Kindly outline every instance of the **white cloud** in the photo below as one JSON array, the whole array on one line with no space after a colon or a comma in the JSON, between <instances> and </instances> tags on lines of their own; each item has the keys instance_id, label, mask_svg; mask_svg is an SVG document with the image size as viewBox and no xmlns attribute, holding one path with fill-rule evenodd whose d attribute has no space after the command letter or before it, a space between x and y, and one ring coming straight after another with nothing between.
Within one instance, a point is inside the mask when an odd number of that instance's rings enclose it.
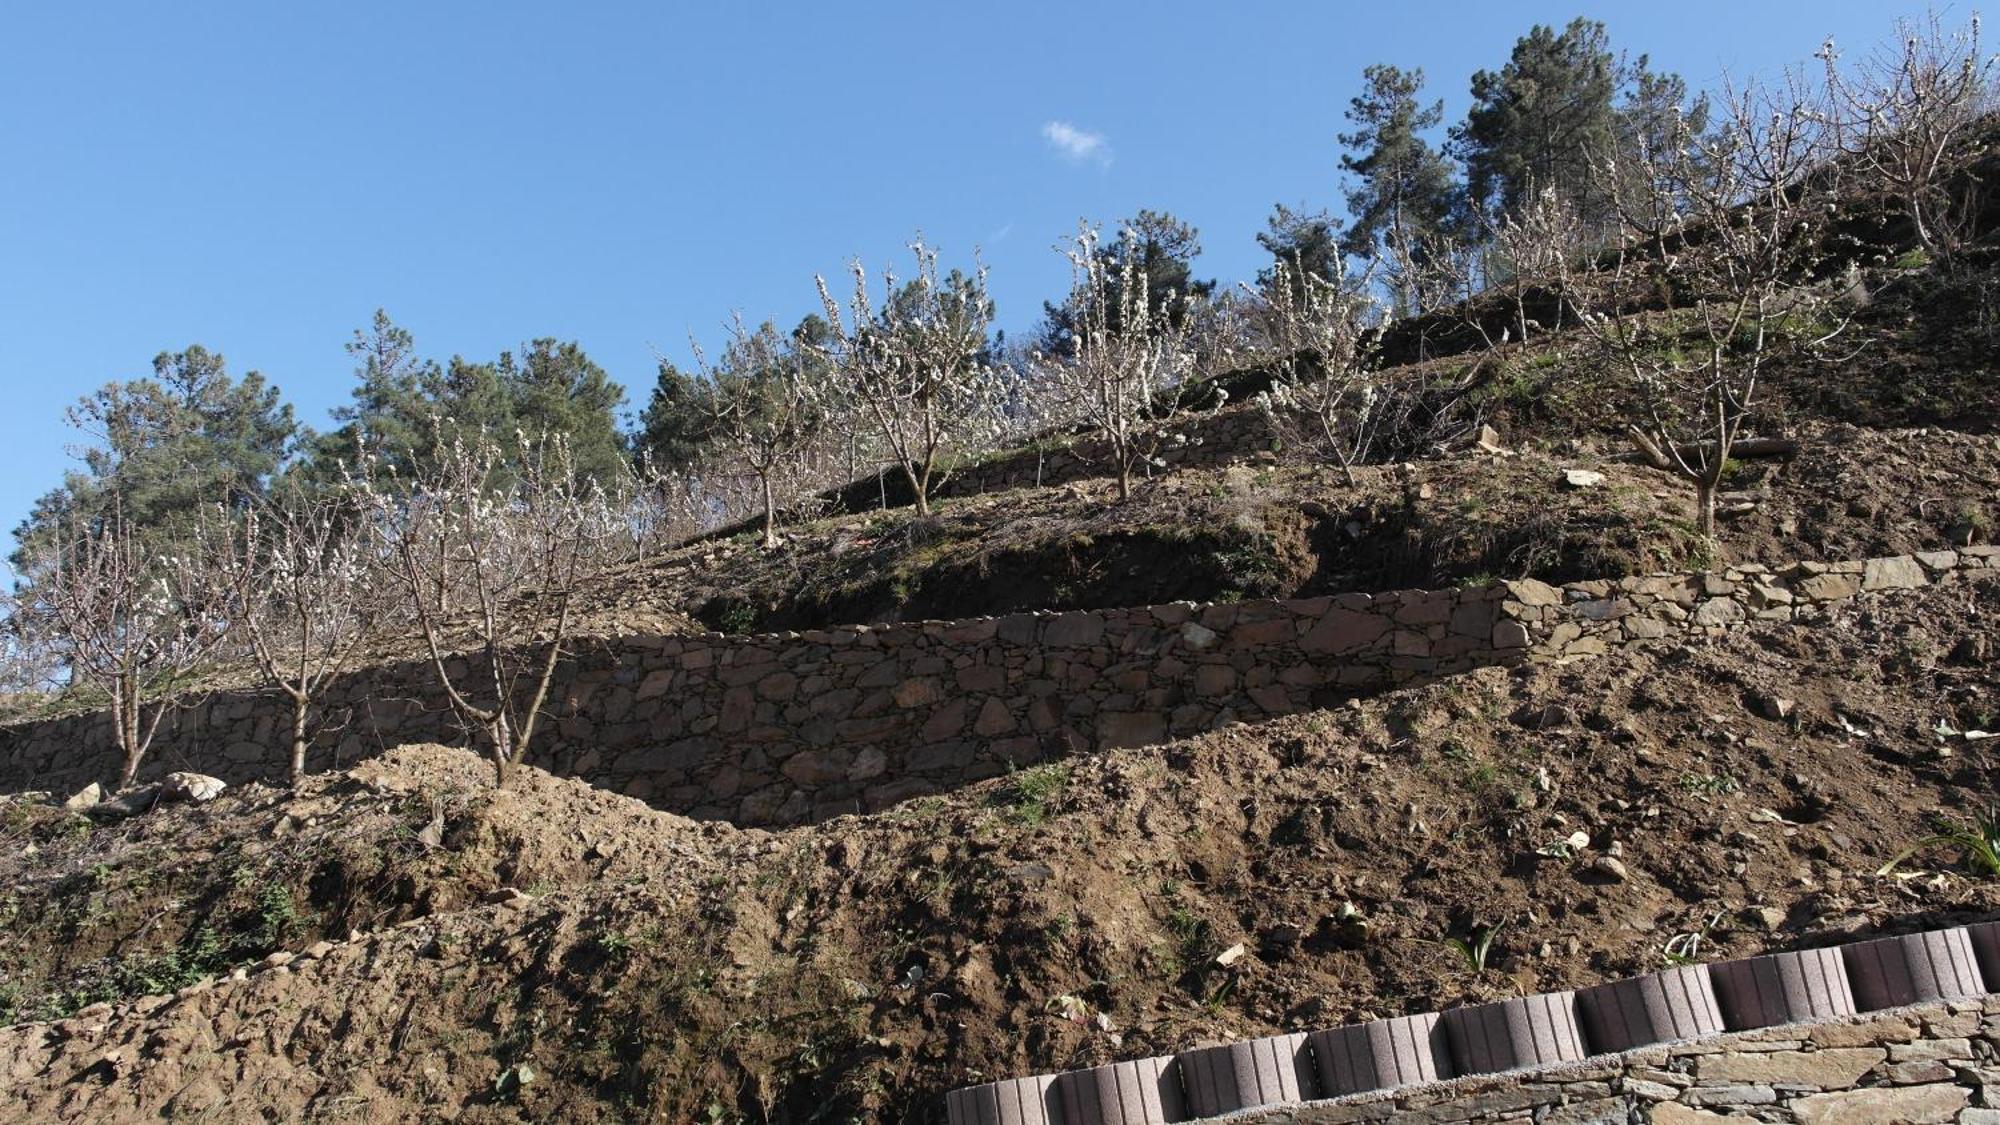
<instances>
[{"instance_id":1,"label":"white cloud","mask_svg":"<svg viewBox=\"0 0 2000 1125\"><path fill-rule=\"evenodd\" d=\"M1110 166L1112 155L1107 139L1101 134L1090 132L1065 121L1046 122L1041 130L1043 138L1067 159L1076 162L1094 162L1103 167Z\"/></svg>"}]
</instances>

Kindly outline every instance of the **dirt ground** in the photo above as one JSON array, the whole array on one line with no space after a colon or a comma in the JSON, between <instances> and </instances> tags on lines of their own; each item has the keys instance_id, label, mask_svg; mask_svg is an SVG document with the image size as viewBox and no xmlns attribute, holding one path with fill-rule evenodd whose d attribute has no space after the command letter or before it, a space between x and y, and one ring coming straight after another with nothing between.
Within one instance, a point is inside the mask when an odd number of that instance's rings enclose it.
<instances>
[{"instance_id":1,"label":"dirt ground","mask_svg":"<svg viewBox=\"0 0 2000 1125\"><path fill-rule=\"evenodd\" d=\"M4 962L14 1018L59 1017L0 1030L1 1118L116 1122L179 1113L207 1120L940 1120L943 1091L967 1083L1594 980L1658 967L1670 942L1710 960L2000 912L2000 883L1975 878L1950 852L1923 853L1894 876L1875 872L1942 815L1964 815L1996 800L1991 743L1944 732L2000 728L1993 633L2000 583L1987 580L1856 602L1824 628L1759 625L1712 644L1550 667L1494 670L1172 745L1038 767L952 795L777 834L696 823L532 769L497 794L466 752L412 746L291 793L254 787L100 826L23 798L6 805ZM1446 943L1495 927L1492 956L1480 971Z\"/></svg>"},{"instance_id":2,"label":"dirt ground","mask_svg":"<svg viewBox=\"0 0 2000 1125\"><path fill-rule=\"evenodd\" d=\"M608 633L645 631L631 623L692 617L708 628L739 632L1018 612L1446 586L1493 576L1558 582L1697 568L1716 562L1712 547L1692 533L1692 490L1667 474L1629 462L1623 448L1595 438L1551 448L1524 440L1500 455L1471 450L1420 461L1361 468L1352 487L1334 467L1297 457L1177 471L1141 485L1131 503L1115 504L1108 480L944 501L928 521L901 510L826 519L790 529L784 546L767 551L751 535L699 543L618 573L585 606L592 628ZM1797 456L1742 461L1724 484L1730 500L1718 543L1725 560L1772 563L1868 557L1991 539L2000 532L2000 437L1947 431L1881 431L1813 422L1789 429L1802 446ZM1572 467L1601 471L1606 483L1586 490L1563 487L1563 471Z\"/></svg>"}]
</instances>

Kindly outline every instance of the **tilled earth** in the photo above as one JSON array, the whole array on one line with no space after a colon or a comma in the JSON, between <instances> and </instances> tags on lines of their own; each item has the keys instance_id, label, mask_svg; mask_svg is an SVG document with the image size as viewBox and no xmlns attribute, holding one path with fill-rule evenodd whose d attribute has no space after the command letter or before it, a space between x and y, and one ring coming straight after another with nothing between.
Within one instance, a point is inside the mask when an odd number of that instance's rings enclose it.
<instances>
[{"instance_id":1,"label":"tilled earth","mask_svg":"<svg viewBox=\"0 0 2000 1125\"><path fill-rule=\"evenodd\" d=\"M1857 601L1824 627L1753 626L1717 642L1550 667L1490 670L1262 725L1233 727L1181 743L1037 767L949 796L776 834L697 823L530 769L497 793L482 762L461 750L410 746L292 793L253 787L103 825L21 797L4 807L5 988L19 1025L0 1031L0 1119L122 1121L176 1114L211 1120L939 1120L944 1090L962 1084L1625 975L1660 965L1667 946L1718 959L2000 913L2000 882L1980 878L1949 850L1922 851L1889 876L1876 872L1945 815L1964 817L1996 800L1992 741L1961 733L2000 729L2000 584L1991 579ZM1491 957L1477 969L1447 943L1496 928Z\"/></svg>"}]
</instances>

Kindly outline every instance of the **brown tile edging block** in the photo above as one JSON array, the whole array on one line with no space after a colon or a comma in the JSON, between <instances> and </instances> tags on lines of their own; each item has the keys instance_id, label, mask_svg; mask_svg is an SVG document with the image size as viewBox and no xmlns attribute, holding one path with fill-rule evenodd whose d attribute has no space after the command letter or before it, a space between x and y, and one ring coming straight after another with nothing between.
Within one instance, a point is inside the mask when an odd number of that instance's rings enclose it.
<instances>
[{"instance_id":1,"label":"brown tile edging block","mask_svg":"<svg viewBox=\"0 0 2000 1125\"><path fill-rule=\"evenodd\" d=\"M1710 965L1710 978L1719 1002L1726 1030L1735 1031L1831 1019L1854 1014L1858 1011L1839 948L1822 949L1779 953Z\"/></svg>"},{"instance_id":2,"label":"brown tile edging block","mask_svg":"<svg viewBox=\"0 0 2000 1125\"><path fill-rule=\"evenodd\" d=\"M951 1125L1064 1125L1061 1111L1053 1091L1057 1075L1044 1075L970 1087L950 1092L946 1100L947 1114Z\"/></svg>"},{"instance_id":3,"label":"brown tile edging block","mask_svg":"<svg viewBox=\"0 0 2000 1125\"><path fill-rule=\"evenodd\" d=\"M1189 1119L1178 1066L1173 1056L1162 1056L1107 1065L1057 1076L1055 1091L1060 1104L1062 1125L1167 1125Z\"/></svg>"},{"instance_id":4,"label":"brown tile edging block","mask_svg":"<svg viewBox=\"0 0 2000 1125\"><path fill-rule=\"evenodd\" d=\"M1393 1089L1450 1078L1454 1073L1446 1036L1437 1013L1425 1013L1312 1032L1308 1037L1316 1063L1321 1092L1328 1097Z\"/></svg>"},{"instance_id":5,"label":"brown tile edging block","mask_svg":"<svg viewBox=\"0 0 2000 1125\"><path fill-rule=\"evenodd\" d=\"M1692 964L1578 990L1577 1004L1590 1053L1622 1052L1636 1047L1696 1038L1726 1030L1707 964Z\"/></svg>"},{"instance_id":6,"label":"brown tile edging block","mask_svg":"<svg viewBox=\"0 0 2000 1125\"><path fill-rule=\"evenodd\" d=\"M1956 998L1982 994L1987 990L1965 927L1873 940L1840 947L1858 1006L1864 1011L1909 1005L1928 1000Z\"/></svg>"},{"instance_id":7,"label":"brown tile edging block","mask_svg":"<svg viewBox=\"0 0 2000 1125\"><path fill-rule=\"evenodd\" d=\"M2000 922L1986 922L1965 927L1984 980L1991 991L2000 991Z\"/></svg>"},{"instance_id":8,"label":"brown tile edging block","mask_svg":"<svg viewBox=\"0 0 2000 1125\"><path fill-rule=\"evenodd\" d=\"M1561 991L1448 1010L1442 1014L1455 1070L1462 1075L1489 1073L1581 1059L1589 1055L1576 1019L1576 993Z\"/></svg>"},{"instance_id":9,"label":"brown tile edging block","mask_svg":"<svg viewBox=\"0 0 2000 1125\"><path fill-rule=\"evenodd\" d=\"M1433 1086L1530 1067L1549 1069L1671 1040L1663 1038L1617 1046L1621 1032L1606 1022L1609 1012L1629 1016L1636 1005L1650 1034L1690 1039L1785 1025L1835 1024L1878 1009L1970 997L2000 985L2000 920L1943 930L1674 969L1573 992L1559 992L1314 1032L1262 1039L1064 1074L996 1083L950 1092L946 1102L951 1125L1124 1125L1128 1122L1182 1121L1266 1105L1379 1093L1418 1085ZM1126 1081L1158 1090L1160 1117L1132 1116ZM1422 1075L1423 1057L1411 1054L1415 1037L1397 1043L1389 1028L1430 1029L1432 1075ZM1698 1012L1704 975L1714 1002L1709 1013ZM1344 1047L1354 1085L1342 1078L1335 1051ZM1176 1071L1186 1096L1180 1111L1172 1108ZM1675 1013L1669 993L1676 990L1689 1006ZM1361 1087L1395 1068L1397 1080ZM1098 1116L1083 1107L1095 1092ZM1444 1030L1445 1049L1436 1047L1437 1029ZM1142 1092L1139 1112L1153 1113Z\"/></svg>"},{"instance_id":10,"label":"brown tile edging block","mask_svg":"<svg viewBox=\"0 0 2000 1125\"><path fill-rule=\"evenodd\" d=\"M1189 1108L1195 1117L1210 1117L1240 1109L1301 1101L1318 1096L1318 1087L1304 1032L1184 1052L1176 1056L1186 1091Z\"/></svg>"}]
</instances>

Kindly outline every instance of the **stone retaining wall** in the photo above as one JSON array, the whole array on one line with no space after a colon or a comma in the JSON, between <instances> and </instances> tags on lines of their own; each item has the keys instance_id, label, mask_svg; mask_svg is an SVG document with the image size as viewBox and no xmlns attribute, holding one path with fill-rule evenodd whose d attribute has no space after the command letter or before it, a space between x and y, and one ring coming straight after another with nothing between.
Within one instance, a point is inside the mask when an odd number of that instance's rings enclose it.
<instances>
[{"instance_id":1,"label":"stone retaining wall","mask_svg":"<svg viewBox=\"0 0 2000 1125\"><path fill-rule=\"evenodd\" d=\"M1046 758L1099 748L1157 743L1233 722L1296 712L1413 678L1465 670L1494 660L1493 639L1503 587L1203 605L1187 604L742 636L635 637L587 645L562 666L534 764L603 784L671 810L748 825L782 824L883 806L923 793L946 790ZM336 720L317 746L313 769L345 763L403 742L464 742L465 733L441 703L426 664L371 668L327 691L324 710ZM211 695L170 715L148 759L148 773L191 768L234 780L279 776L290 705L271 692ZM88 715L0 728L0 780L11 787L67 791L116 771L109 719Z\"/></svg>"},{"instance_id":2,"label":"stone retaining wall","mask_svg":"<svg viewBox=\"0 0 2000 1125\"><path fill-rule=\"evenodd\" d=\"M1454 589L1203 605L1186 604L741 636L712 634L591 641L563 665L533 764L643 798L664 809L751 826L781 825L882 806L994 776L1014 767L1093 749L1156 743L1225 725L1324 707L1354 694L1492 664L1562 660L1725 631L1750 620L1816 621L1846 600L1988 573L2000 567L2000 548L1979 547L1863 561L1553 585L1528 580ZM427 665L407 663L357 672L325 693L326 724L309 766L340 766L399 743L470 741L440 699ZM235 782L281 775L290 703L270 691L211 694L171 713L148 758L148 775L189 768ZM0 727L0 786L67 792L116 775L117 753L107 717L87 715Z\"/></svg>"},{"instance_id":3,"label":"stone retaining wall","mask_svg":"<svg viewBox=\"0 0 2000 1125\"><path fill-rule=\"evenodd\" d=\"M1557 588L1531 579L1506 584L1510 594L1503 607L1503 618L1521 624L1533 660L1556 660L1600 654L1619 648L1694 635L1715 635L1751 620L1812 622L1823 619L1830 608L1864 594L1913 589L2000 567L2000 546L1973 547L1845 562L1803 562L1779 569L1749 563L1714 572L1577 582Z\"/></svg>"},{"instance_id":4,"label":"stone retaining wall","mask_svg":"<svg viewBox=\"0 0 2000 1125\"><path fill-rule=\"evenodd\" d=\"M1321 1031L1183 1051L1178 1055L954 1090L945 1101L951 1125L1166 1125L1234 1112L1267 1125L1338 1125L1363 1121L1596 1123L1768 1121L1822 1124L1902 1121L2000 1124L2000 995L2000 924L1991 922L1815 950L1790 952L1717 965L1685 965L1626 981ZM1143 1088L1145 1100L1098 1095Z\"/></svg>"}]
</instances>

